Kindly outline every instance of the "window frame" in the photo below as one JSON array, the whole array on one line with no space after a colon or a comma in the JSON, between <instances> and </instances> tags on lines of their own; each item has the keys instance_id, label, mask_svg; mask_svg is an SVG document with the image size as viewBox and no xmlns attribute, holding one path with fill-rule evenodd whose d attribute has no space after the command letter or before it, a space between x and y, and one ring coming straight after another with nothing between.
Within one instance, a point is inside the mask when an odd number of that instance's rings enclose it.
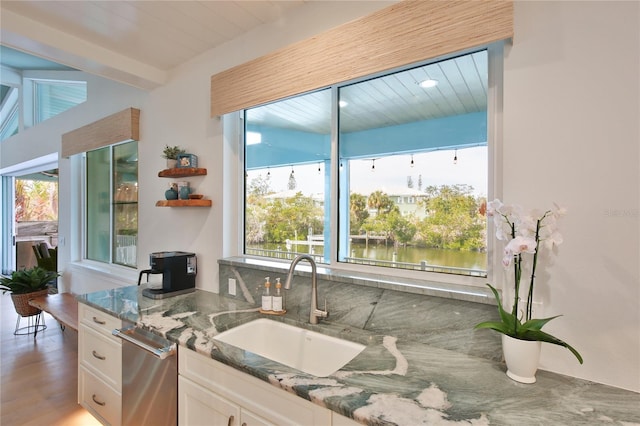
<instances>
[{"instance_id":1,"label":"window frame","mask_svg":"<svg viewBox=\"0 0 640 426\"><path fill-rule=\"evenodd\" d=\"M87 193L88 189L87 181L88 177L88 169L87 152L81 153L81 177L80 186L81 194L80 205L82 218L81 223L81 237L80 242L81 252L80 257L83 262L112 267L123 268L127 270L137 270L137 254L139 247L139 241L136 241L136 261L134 265L129 265L122 263L116 263L114 254L115 248L115 240L114 235L115 229L114 220L117 203L114 198L115 190L113 176L114 172L113 155L114 148L120 145L134 142L139 143L139 141L133 140L127 140L118 143L104 146L91 151L109 148L109 233L108 262L104 262L100 260L92 259L88 257L88 201ZM139 216L139 201L136 201L136 207ZM139 167L137 173L137 180L139 181ZM137 236L139 236L139 223L138 230ZM135 149L138 150L138 145Z\"/></svg>"},{"instance_id":2,"label":"window frame","mask_svg":"<svg viewBox=\"0 0 640 426\"><path fill-rule=\"evenodd\" d=\"M58 79L36 78L28 78L31 84L32 110L32 125L34 126L70 109L87 101L88 85L87 80L66 80ZM48 84L54 86L84 86L85 92L85 97L83 101L71 106L57 114L52 115L44 118L41 116L40 99L39 93L40 91L40 85Z\"/></svg>"},{"instance_id":3,"label":"window frame","mask_svg":"<svg viewBox=\"0 0 640 426\"><path fill-rule=\"evenodd\" d=\"M9 86L10 88L5 100L0 109L0 116L3 117L0 123L0 142L1 142L20 132L19 100L19 89L16 87ZM15 131L13 131L14 127L10 124L15 121ZM11 132L11 134L7 133Z\"/></svg>"},{"instance_id":4,"label":"window frame","mask_svg":"<svg viewBox=\"0 0 640 426\"><path fill-rule=\"evenodd\" d=\"M374 275L378 280L415 286L416 281L427 288L432 283L476 288L484 287L487 281L494 281L496 274L493 272L500 269L499 256L494 256L495 244L493 236L493 224L487 220L487 277L481 277L447 274L435 272L394 269L342 262L338 262L339 205L338 184L339 179L338 126L339 107L338 102L338 88L386 75L472 53L481 50L487 50L488 60L487 123L488 174L487 179L487 201L502 196L502 98L503 86L504 42L496 42L435 58L355 79L316 90L331 89L331 149L330 194L330 250L328 263L320 266L336 274L343 275L351 274ZM269 262L282 263L279 259L246 254L245 231L245 198L248 182L244 179L246 148L244 141L244 132L246 128L244 109L239 115L240 123L237 140L239 144L238 170L241 175L238 204L240 212L237 237L238 241L238 256Z\"/></svg>"}]
</instances>

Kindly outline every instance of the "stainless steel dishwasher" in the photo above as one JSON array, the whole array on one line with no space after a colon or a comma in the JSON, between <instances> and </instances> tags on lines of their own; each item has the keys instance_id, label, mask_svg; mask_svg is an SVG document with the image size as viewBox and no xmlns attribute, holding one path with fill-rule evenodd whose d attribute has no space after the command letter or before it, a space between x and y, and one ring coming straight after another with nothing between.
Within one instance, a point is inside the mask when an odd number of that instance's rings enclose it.
<instances>
[{"instance_id":1,"label":"stainless steel dishwasher","mask_svg":"<svg viewBox=\"0 0 640 426\"><path fill-rule=\"evenodd\" d=\"M122 339L122 424L134 426L150 425L157 426L170 425L175 426L177 421L177 349L175 344L168 341L147 331L137 328L132 324L126 325L122 328L113 330L114 335Z\"/></svg>"}]
</instances>

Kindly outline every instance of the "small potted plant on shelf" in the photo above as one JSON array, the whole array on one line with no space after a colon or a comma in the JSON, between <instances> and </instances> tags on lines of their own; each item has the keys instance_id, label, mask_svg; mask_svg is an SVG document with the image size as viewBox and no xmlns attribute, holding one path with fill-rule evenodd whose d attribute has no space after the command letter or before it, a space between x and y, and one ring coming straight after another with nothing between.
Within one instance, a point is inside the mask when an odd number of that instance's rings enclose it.
<instances>
[{"instance_id":1,"label":"small potted plant on shelf","mask_svg":"<svg viewBox=\"0 0 640 426\"><path fill-rule=\"evenodd\" d=\"M169 169L178 167L177 166L178 155L185 153L185 150L177 146L172 146L166 145L163 151L163 156L167 161L167 168Z\"/></svg>"},{"instance_id":2,"label":"small potted plant on shelf","mask_svg":"<svg viewBox=\"0 0 640 426\"><path fill-rule=\"evenodd\" d=\"M48 294L48 285L60 275L58 272L52 271L36 266L36 267L14 271L10 276L0 278L0 288L4 293L10 292L17 313L24 317L40 314L40 309L28 305L28 301L36 297Z\"/></svg>"}]
</instances>

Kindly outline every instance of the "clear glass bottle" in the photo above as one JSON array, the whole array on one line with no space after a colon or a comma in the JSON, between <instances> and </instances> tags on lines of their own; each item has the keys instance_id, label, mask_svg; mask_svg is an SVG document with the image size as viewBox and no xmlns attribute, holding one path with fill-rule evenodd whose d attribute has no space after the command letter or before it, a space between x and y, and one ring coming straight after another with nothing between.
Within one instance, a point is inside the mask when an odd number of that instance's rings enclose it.
<instances>
[{"instance_id":1,"label":"clear glass bottle","mask_svg":"<svg viewBox=\"0 0 640 426\"><path fill-rule=\"evenodd\" d=\"M265 277L265 282L263 291L262 296L262 305L261 309L264 311L273 311L273 298L270 289L271 285L270 280L269 282L270 277Z\"/></svg>"},{"instance_id":2,"label":"clear glass bottle","mask_svg":"<svg viewBox=\"0 0 640 426\"><path fill-rule=\"evenodd\" d=\"M285 309L284 296L284 292L282 288L282 284L280 282L280 278L276 278L275 291L273 295L273 301L272 306L274 312L283 312Z\"/></svg>"}]
</instances>

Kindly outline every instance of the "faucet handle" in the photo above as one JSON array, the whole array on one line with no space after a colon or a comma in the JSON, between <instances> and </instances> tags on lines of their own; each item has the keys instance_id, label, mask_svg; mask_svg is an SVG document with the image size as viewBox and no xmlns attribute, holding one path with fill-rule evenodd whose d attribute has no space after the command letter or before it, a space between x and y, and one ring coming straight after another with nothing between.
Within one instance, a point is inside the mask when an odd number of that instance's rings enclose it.
<instances>
[{"instance_id":1,"label":"faucet handle","mask_svg":"<svg viewBox=\"0 0 640 426\"><path fill-rule=\"evenodd\" d=\"M324 310L322 312L322 318L327 318L329 315L329 313L327 309L327 300L325 296L324 303Z\"/></svg>"}]
</instances>

